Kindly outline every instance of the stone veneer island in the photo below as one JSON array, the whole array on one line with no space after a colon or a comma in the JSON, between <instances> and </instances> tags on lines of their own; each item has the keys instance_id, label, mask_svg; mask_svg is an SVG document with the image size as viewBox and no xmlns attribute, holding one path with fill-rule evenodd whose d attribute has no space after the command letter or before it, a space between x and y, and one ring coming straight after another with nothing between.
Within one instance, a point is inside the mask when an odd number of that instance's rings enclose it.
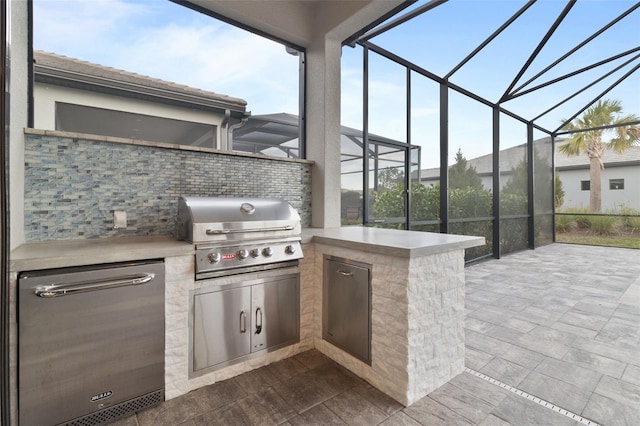
<instances>
[{"instance_id":1,"label":"stone veneer island","mask_svg":"<svg viewBox=\"0 0 640 426\"><path fill-rule=\"evenodd\" d=\"M17 341L16 304L17 275L21 271L157 258L165 258L165 396L168 400L209 384L232 377L313 348L317 349L404 405L409 405L431 392L464 370L464 249L484 244L484 238L443 234L358 227L346 227L332 229L307 229L303 231L303 258L300 264L300 342L256 358L198 377L190 378L188 374L189 354L190 291L198 286L194 281L193 245L167 237L135 237L42 242L26 244L11 252L10 271L10 296L12 308L10 318L10 385L12 389L11 412L17 415ZM339 257L372 265L372 318L371 365L364 363L322 339L323 255Z\"/></svg>"},{"instance_id":2,"label":"stone veneer island","mask_svg":"<svg viewBox=\"0 0 640 426\"><path fill-rule=\"evenodd\" d=\"M367 381L405 406L410 405L464 371L465 348L464 343L464 249L484 244L484 238L476 237L359 227L345 227L336 229L306 230L306 234L313 234L312 244L306 245L305 258L302 270L302 280L314 279L314 347ZM322 280L324 255L336 256L372 265L371 278L372 301L371 314L371 365L364 363L322 339Z\"/></svg>"}]
</instances>

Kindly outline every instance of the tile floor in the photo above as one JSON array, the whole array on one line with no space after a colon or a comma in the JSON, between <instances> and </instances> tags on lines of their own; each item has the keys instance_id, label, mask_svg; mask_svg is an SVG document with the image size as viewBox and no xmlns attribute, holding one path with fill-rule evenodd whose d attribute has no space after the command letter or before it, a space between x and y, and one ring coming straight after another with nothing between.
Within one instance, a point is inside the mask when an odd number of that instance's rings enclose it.
<instances>
[{"instance_id":1,"label":"tile floor","mask_svg":"<svg viewBox=\"0 0 640 426\"><path fill-rule=\"evenodd\" d=\"M640 250L555 244L466 267L466 321L467 371L409 407L404 407L315 350L192 392L117 422L117 426L174 425L377 425L560 425L581 423L565 415L568 411L603 425L640 425ZM532 401L534 396L556 406L555 411ZM486 376L500 381L503 387L487 381Z\"/></svg>"}]
</instances>

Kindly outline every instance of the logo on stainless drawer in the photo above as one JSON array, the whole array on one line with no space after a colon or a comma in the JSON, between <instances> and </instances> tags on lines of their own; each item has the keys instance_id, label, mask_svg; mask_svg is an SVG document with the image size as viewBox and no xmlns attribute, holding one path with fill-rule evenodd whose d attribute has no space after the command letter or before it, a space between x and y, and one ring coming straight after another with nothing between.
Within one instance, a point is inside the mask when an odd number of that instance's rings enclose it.
<instances>
[{"instance_id":1,"label":"logo on stainless drawer","mask_svg":"<svg viewBox=\"0 0 640 426\"><path fill-rule=\"evenodd\" d=\"M108 398L113 395L113 392L111 391L106 391L92 396L91 398L91 402L95 402Z\"/></svg>"}]
</instances>

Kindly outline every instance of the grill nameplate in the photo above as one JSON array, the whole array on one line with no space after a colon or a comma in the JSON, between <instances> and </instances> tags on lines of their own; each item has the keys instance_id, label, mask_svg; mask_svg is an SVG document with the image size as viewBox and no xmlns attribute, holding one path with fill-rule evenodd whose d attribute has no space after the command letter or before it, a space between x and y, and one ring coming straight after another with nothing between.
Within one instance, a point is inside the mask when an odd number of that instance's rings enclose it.
<instances>
[{"instance_id":1,"label":"grill nameplate","mask_svg":"<svg viewBox=\"0 0 640 426\"><path fill-rule=\"evenodd\" d=\"M159 390L135 398L113 406L107 407L103 409L81 417L59 424L59 426L90 426L103 425L149 407L162 403L164 400L164 390Z\"/></svg>"}]
</instances>

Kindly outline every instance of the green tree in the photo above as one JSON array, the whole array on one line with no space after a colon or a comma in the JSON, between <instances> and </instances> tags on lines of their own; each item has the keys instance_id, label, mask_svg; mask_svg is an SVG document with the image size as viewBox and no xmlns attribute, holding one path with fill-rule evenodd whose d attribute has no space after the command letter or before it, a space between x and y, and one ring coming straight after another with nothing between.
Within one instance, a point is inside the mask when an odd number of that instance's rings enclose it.
<instances>
[{"instance_id":1,"label":"green tree","mask_svg":"<svg viewBox=\"0 0 640 426\"><path fill-rule=\"evenodd\" d=\"M560 208L563 204L564 203L564 199L565 191L564 191L562 182L557 174L555 176L555 195L554 204L556 209Z\"/></svg>"},{"instance_id":2,"label":"green tree","mask_svg":"<svg viewBox=\"0 0 640 426\"><path fill-rule=\"evenodd\" d=\"M600 100L594 105L590 107L579 117L563 125L563 129L568 131L591 129L573 134L570 140L559 147L559 151L568 156L577 156L584 153L588 156L590 164L590 212L601 212L601 173L604 168L602 157L606 149L621 153L638 143L640 139L640 127L633 125L623 126L624 123L636 122L640 119L634 115L622 115L622 109L621 102L617 100ZM613 134L608 142L603 141L603 137ZM598 128L613 125L618 125L618 127L606 129Z\"/></svg>"},{"instance_id":3,"label":"green tree","mask_svg":"<svg viewBox=\"0 0 640 426\"><path fill-rule=\"evenodd\" d=\"M512 167L510 172L510 176L507 182L501 190L501 193L505 193L519 195L526 195L528 186L528 171L527 164L525 159L522 159L519 163Z\"/></svg>"},{"instance_id":4,"label":"green tree","mask_svg":"<svg viewBox=\"0 0 640 426\"><path fill-rule=\"evenodd\" d=\"M385 168L379 171L377 180L378 186L378 190L387 190L392 189L399 183L404 185L404 169L396 167L388 167L390 168Z\"/></svg>"},{"instance_id":5,"label":"green tree","mask_svg":"<svg viewBox=\"0 0 640 426\"><path fill-rule=\"evenodd\" d=\"M375 191L373 195L372 213L374 218L395 218L405 216L405 198L404 183L396 183L387 189ZM403 226L398 228L403 230Z\"/></svg>"},{"instance_id":6,"label":"green tree","mask_svg":"<svg viewBox=\"0 0 640 426\"><path fill-rule=\"evenodd\" d=\"M468 166L466 158L463 155L459 147L455 157L455 164L449 167L449 189L464 189L469 188L481 190L483 187L481 179L474 166Z\"/></svg>"},{"instance_id":7,"label":"green tree","mask_svg":"<svg viewBox=\"0 0 640 426\"><path fill-rule=\"evenodd\" d=\"M511 176L507 182L501 190L501 195L508 194L523 197L522 200L526 213L526 200L528 184L528 170L526 160L523 159L511 169ZM546 173L535 173L535 187L543 191L550 190L550 176ZM564 203L564 191L562 183L557 174L555 177L555 197L554 204L557 209ZM551 169L548 161L539 156L537 151L534 151L534 161L540 166L536 168L544 172ZM502 213L515 214L516 212L507 211Z\"/></svg>"},{"instance_id":8,"label":"green tree","mask_svg":"<svg viewBox=\"0 0 640 426\"><path fill-rule=\"evenodd\" d=\"M523 159L511 169L509 178L505 185L500 190L500 211L502 215L528 214L528 174L527 161Z\"/></svg>"}]
</instances>

